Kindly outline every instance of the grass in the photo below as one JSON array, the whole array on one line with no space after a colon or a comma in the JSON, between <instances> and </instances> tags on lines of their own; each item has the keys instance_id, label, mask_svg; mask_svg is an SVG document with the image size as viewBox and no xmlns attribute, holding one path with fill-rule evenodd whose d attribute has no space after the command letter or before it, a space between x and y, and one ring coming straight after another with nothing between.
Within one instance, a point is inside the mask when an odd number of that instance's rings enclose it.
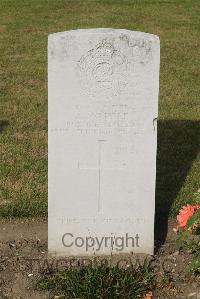
<instances>
[{"instance_id":1,"label":"grass","mask_svg":"<svg viewBox=\"0 0 200 299\"><path fill-rule=\"evenodd\" d=\"M199 79L200 17L200 0L175 0L171 1L159 0L146 1L132 0L33 0L29 1L21 0L0 0L0 66L1 80L0 84L1 108L0 122L1 152L1 183L0 216L6 217L23 216L38 216L47 214L47 37L49 33L79 28L109 27L143 31L159 35L161 40L161 63L160 82L158 148L157 181L156 203L159 212L173 215L184 202L191 200L191 196L199 187L199 168L200 120L199 98L200 90Z\"/></svg>"},{"instance_id":2,"label":"grass","mask_svg":"<svg viewBox=\"0 0 200 299\"><path fill-rule=\"evenodd\" d=\"M117 266L109 267L102 264L94 267L90 265L77 268L69 268L69 269L51 274L45 274L37 283L37 289L45 291L49 291L53 298L56 298L53 296L61 296L58 298L72 298L91 299L106 298L104 299L113 298L122 298L126 299L133 298L141 298L156 286L153 278L153 274L150 273L145 265L135 269L131 267L126 269Z\"/></svg>"}]
</instances>

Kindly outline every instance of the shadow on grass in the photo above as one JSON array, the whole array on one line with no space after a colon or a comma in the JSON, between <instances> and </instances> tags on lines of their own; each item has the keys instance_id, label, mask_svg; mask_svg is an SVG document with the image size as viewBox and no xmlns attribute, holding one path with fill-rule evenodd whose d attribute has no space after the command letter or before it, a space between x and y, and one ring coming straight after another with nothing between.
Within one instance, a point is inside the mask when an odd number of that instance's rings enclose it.
<instances>
[{"instance_id":1,"label":"shadow on grass","mask_svg":"<svg viewBox=\"0 0 200 299\"><path fill-rule=\"evenodd\" d=\"M168 227L168 218L172 211L171 210L172 205L185 180L193 162L197 155L200 148L200 121L180 120L158 120L158 138L157 161L156 197L156 211L155 234L155 238L158 248L165 240Z\"/></svg>"},{"instance_id":2,"label":"shadow on grass","mask_svg":"<svg viewBox=\"0 0 200 299\"><path fill-rule=\"evenodd\" d=\"M9 125L9 121L7 120L0 120L0 133L2 133L5 128Z\"/></svg>"}]
</instances>

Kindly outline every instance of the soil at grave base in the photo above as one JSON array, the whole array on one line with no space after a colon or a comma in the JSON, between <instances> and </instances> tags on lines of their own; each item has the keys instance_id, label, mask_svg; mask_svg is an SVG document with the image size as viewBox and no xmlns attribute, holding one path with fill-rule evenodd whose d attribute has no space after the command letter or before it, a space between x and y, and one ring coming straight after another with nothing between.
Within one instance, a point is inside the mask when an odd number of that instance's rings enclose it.
<instances>
[{"instance_id":1,"label":"soil at grave base","mask_svg":"<svg viewBox=\"0 0 200 299\"><path fill-rule=\"evenodd\" d=\"M9 220L0 220L0 299L45 299L49 298L49 293L41 293L34 290L34 284L39 276L42 269L47 268L47 264L43 263L47 260L47 219L24 219L8 221ZM168 225L168 232L166 240L158 250L155 256L154 267L158 280L164 277L168 280L164 288L162 283L153 294L153 298L160 298L165 299L170 298L187 298L187 295L193 293L200 293L200 277L194 276L184 271L184 267L191 261L191 254L188 252L177 252L175 248L175 240L176 236L173 229L176 225L174 220L170 219ZM113 263L121 258L128 261L127 263L134 262L135 257L131 255L119 255L112 257ZM53 268L55 263L49 263Z\"/></svg>"}]
</instances>

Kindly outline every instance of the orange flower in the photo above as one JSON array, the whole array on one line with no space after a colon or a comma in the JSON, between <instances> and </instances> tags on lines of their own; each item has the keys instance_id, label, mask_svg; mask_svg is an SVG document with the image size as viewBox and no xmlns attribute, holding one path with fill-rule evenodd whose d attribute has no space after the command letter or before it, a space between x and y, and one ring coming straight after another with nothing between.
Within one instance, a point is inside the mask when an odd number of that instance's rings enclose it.
<instances>
[{"instance_id":1,"label":"orange flower","mask_svg":"<svg viewBox=\"0 0 200 299\"><path fill-rule=\"evenodd\" d=\"M178 217L177 215L177 220L179 224L180 227L184 228L186 225L189 218L193 215L195 211L195 207L191 205L187 204L187 206L182 207L182 209L180 211Z\"/></svg>"}]
</instances>

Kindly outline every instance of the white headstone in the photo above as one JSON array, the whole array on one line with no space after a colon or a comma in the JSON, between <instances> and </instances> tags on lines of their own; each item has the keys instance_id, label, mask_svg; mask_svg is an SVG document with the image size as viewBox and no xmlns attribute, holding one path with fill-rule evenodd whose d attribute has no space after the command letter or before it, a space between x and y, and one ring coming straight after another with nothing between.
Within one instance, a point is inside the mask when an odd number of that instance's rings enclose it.
<instances>
[{"instance_id":1,"label":"white headstone","mask_svg":"<svg viewBox=\"0 0 200 299\"><path fill-rule=\"evenodd\" d=\"M159 72L160 51L159 38L151 34L118 29L83 29L51 34L49 38L48 54L49 123L49 253L57 255L76 256L98 255L114 253L153 253L154 243L154 220L157 134L156 123L158 107Z\"/></svg>"}]
</instances>

